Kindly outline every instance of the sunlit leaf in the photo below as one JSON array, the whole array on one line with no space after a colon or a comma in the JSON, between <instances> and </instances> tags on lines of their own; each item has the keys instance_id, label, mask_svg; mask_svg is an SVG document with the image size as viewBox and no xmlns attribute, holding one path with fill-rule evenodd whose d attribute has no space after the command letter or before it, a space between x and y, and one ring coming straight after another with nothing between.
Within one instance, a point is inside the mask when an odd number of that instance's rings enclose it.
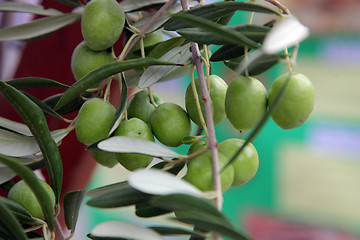
<instances>
[{"instance_id":1,"label":"sunlit leaf","mask_svg":"<svg viewBox=\"0 0 360 240\"><path fill-rule=\"evenodd\" d=\"M163 77L167 74L174 69L178 68L182 68L181 67L173 66L151 66L145 70L140 79L138 87L140 88L144 88L148 87L157 82ZM182 46L176 47L172 49L162 56L161 56L159 60L164 61L168 61L176 63L183 63L190 58L191 54L188 44Z\"/></svg>"},{"instance_id":2,"label":"sunlit leaf","mask_svg":"<svg viewBox=\"0 0 360 240\"><path fill-rule=\"evenodd\" d=\"M127 239L138 240L163 240L162 236L156 232L148 228L143 227L132 223L120 221L108 221L98 225L91 231L91 235L95 236L110 237L119 237Z\"/></svg>"},{"instance_id":3,"label":"sunlit leaf","mask_svg":"<svg viewBox=\"0 0 360 240\"><path fill-rule=\"evenodd\" d=\"M17 157L23 157L33 155L40 152L41 150L36 140L33 136L28 136L20 135L15 133L0 129L0 153L8 156ZM60 129L52 131L51 135L55 142L58 143L67 136L67 135L71 130L71 128L64 129Z\"/></svg>"},{"instance_id":4,"label":"sunlit leaf","mask_svg":"<svg viewBox=\"0 0 360 240\"><path fill-rule=\"evenodd\" d=\"M294 17L287 17L286 19L280 22L274 26L265 39L263 45L263 50L268 54L272 54L282 50L285 48L295 45L302 41L308 37L310 33L309 29L303 25Z\"/></svg>"},{"instance_id":5,"label":"sunlit leaf","mask_svg":"<svg viewBox=\"0 0 360 240\"><path fill-rule=\"evenodd\" d=\"M6 1L4 2L0 2L0 11L9 12L23 12L30 13L47 16L53 16L60 15L63 14L59 11L55 9L49 8L51 9L44 9L44 7L40 5L36 5L22 2L10 1Z\"/></svg>"},{"instance_id":6,"label":"sunlit leaf","mask_svg":"<svg viewBox=\"0 0 360 240\"><path fill-rule=\"evenodd\" d=\"M53 80L45 78L33 77L28 77L24 78L18 78L7 81L7 85L8 84L14 87L19 90L33 89L40 88L69 88L69 86Z\"/></svg>"},{"instance_id":7,"label":"sunlit leaf","mask_svg":"<svg viewBox=\"0 0 360 240\"><path fill-rule=\"evenodd\" d=\"M178 193L187 194L200 197L204 194L195 187L189 183L183 180L178 178L172 174L160 170L154 169L141 169L134 172L130 174L128 181L131 186L138 190L149 194L158 195L164 195Z\"/></svg>"},{"instance_id":8,"label":"sunlit leaf","mask_svg":"<svg viewBox=\"0 0 360 240\"><path fill-rule=\"evenodd\" d=\"M29 239L26 236L24 231L14 215L11 211L4 203L0 201L0 226L2 229L1 234L5 237L6 235L7 239L19 240L25 240Z\"/></svg>"},{"instance_id":9,"label":"sunlit leaf","mask_svg":"<svg viewBox=\"0 0 360 240\"><path fill-rule=\"evenodd\" d=\"M123 76L122 74L122 78L120 82L119 80L119 84L121 84L121 98L119 103L119 107L118 107L113 120L112 127L109 133L110 136L116 129L120 124L121 120L123 116L123 113L126 108L128 99L128 89L124 74Z\"/></svg>"},{"instance_id":10,"label":"sunlit leaf","mask_svg":"<svg viewBox=\"0 0 360 240\"><path fill-rule=\"evenodd\" d=\"M183 156L173 151L166 147L154 142L142 139L122 136L115 136L104 140L98 143L97 146L101 150L110 152L127 153L138 153L151 156L158 157L181 158ZM93 150L92 145L87 149Z\"/></svg>"},{"instance_id":11,"label":"sunlit leaf","mask_svg":"<svg viewBox=\"0 0 360 240\"><path fill-rule=\"evenodd\" d=\"M117 62L110 63L102 65L89 73L79 80L68 89L63 95L55 108L55 110L62 107L68 103L72 100L76 98L82 93L93 86L98 84L105 79L114 75L130 69L146 67L154 65L176 65L176 63L166 62L151 58L142 58L140 59L136 59Z\"/></svg>"},{"instance_id":12,"label":"sunlit leaf","mask_svg":"<svg viewBox=\"0 0 360 240\"><path fill-rule=\"evenodd\" d=\"M32 136L32 134L28 127L24 124L13 121L10 120L2 117L0 117L0 127L5 129L13 131L26 136Z\"/></svg>"},{"instance_id":13,"label":"sunlit leaf","mask_svg":"<svg viewBox=\"0 0 360 240\"><path fill-rule=\"evenodd\" d=\"M0 41L21 40L25 40L34 38L42 36L53 32L63 27L72 23L78 19L82 15L79 13L68 13L57 16L53 16L42 18L32 21L32 22L14 26L0 29Z\"/></svg>"},{"instance_id":14,"label":"sunlit leaf","mask_svg":"<svg viewBox=\"0 0 360 240\"><path fill-rule=\"evenodd\" d=\"M80 191L75 191L67 193L64 198L64 209L65 221L67 228L71 230L73 232L75 231L75 227L78 219L78 216L81 204L84 197L84 191L78 190Z\"/></svg>"},{"instance_id":15,"label":"sunlit leaf","mask_svg":"<svg viewBox=\"0 0 360 240\"><path fill-rule=\"evenodd\" d=\"M180 3L175 3L175 4L168 8L165 14L162 14L148 29L144 32L147 33L152 32L161 27L165 22L169 20L170 16L170 14L173 14L179 12L182 8ZM141 18L133 24L137 29L141 29L153 16L156 12L152 13L150 13Z\"/></svg>"},{"instance_id":16,"label":"sunlit leaf","mask_svg":"<svg viewBox=\"0 0 360 240\"><path fill-rule=\"evenodd\" d=\"M41 109L27 97L22 93L4 82L0 81L0 91L6 99L14 108L29 128L39 146L44 157L52 188L53 188L56 198L56 202L58 202L60 195L62 183L62 162L60 153L56 143L53 139L51 135L47 124L46 119Z\"/></svg>"},{"instance_id":17,"label":"sunlit leaf","mask_svg":"<svg viewBox=\"0 0 360 240\"><path fill-rule=\"evenodd\" d=\"M247 2L225 1L223 2L219 2L208 4L185 11L186 13L206 19L213 21L215 21L227 15L232 15L235 11L239 10L264 13L271 14L280 15L280 13L273 10L264 6ZM174 31L181 28L192 27L186 22L184 22L179 19L171 19L163 26L167 30Z\"/></svg>"},{"instance_id":18,"label":"sunlit leaf","mask_svg":"<svg viewBox=\"0 0 360 240\"><path fill-rule=\"evenodd\" d=\"M36 197L41 204L41 207L50 230L53 231L54 229L54 218L52 206L53 201L47 191L49 191L45 187L30 169L17 161L17 159L1 155L0 154L0 162L7 165L10 168L21 178L23 179L33 192Z\"/></svg>"},{"instance_id":19,"label":"sunlit leaf","mask_svg":"<svg viewBox=\"0 0 360 240\"><path fill-rule=\"evenodd\" d=\"M137 10L154 5L163 4L167 2L169 0L124 0L119 3L124 12L129 12Z\"/></svg>"}]
</instances>

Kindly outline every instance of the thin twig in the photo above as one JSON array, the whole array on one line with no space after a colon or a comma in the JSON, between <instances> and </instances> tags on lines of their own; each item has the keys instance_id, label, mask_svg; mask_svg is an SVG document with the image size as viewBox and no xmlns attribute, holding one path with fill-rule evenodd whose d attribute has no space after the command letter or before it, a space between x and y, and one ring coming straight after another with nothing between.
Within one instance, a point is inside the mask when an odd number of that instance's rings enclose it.
<instances>
[{"instance_id":1,"label":"thin twig","mask_svg":"<svg viewBox=\"0 0 360 240\"><path fill-rule=\"evenodd\" d=\"M170 0L160 8L151 18L140 30L140 31L139 35L134 38L130 43L128 47L125 51L123 55L123 53L121 54L122 58L121 61L126 56L135 44L140 38L143 38L147 29L151 27L160 16L170 7L178 0Z\"/></svg>"},{"instance_id":2,"label":"thin twig","mask_svg":"<svg viewBox=\"0 0 360 240\"><path fill-rule=\"evenodd\" d=\"M64 234L62 230L61 226L57 218L56 217L54 222L55 224L55 228L58 234L57 236L59 240L65 240Z\"/></svg>"},{"instance_id":3,"label":"thin twig","mask_svg":"<svg viewBox=\"0 0 360 240\"><path fill-rule=\"evenodd\" d=\"M291 15L291 13L289 9L284 5L277 0L264 0L272 4L281 9L283 13L287 15Z\"/></svg>"},{"instance_id":4,"label":"thin twig","mask_svg":"<svg viewBox=\"0 0 360 240\"><path fill-rule=\"evenodd\" d=\"M199 47L197 43L192 42L190 43L193 57L193 62L196 67L197 72L203 101L205 109L205 113L207 121L208 133L209 147L211 151L212 157L213 172L214 184L214 189L216 193L216 204L218 209L221 210L223 201L222 196L221 183L220 174L220 170L218 158L218 144L216 138L212 112L212 104L208 89L206 83L203 66L202 57L200 53ZM188 10L189 8L187 0L181 0L183 10Z\"/></svg>"}]
</instances>

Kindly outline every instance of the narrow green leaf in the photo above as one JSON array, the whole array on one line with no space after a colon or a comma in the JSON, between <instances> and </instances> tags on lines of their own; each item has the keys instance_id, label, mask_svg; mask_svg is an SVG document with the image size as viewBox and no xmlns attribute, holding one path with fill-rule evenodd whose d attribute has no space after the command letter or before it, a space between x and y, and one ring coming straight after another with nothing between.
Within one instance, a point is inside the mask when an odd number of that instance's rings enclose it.
<instances>
[{"instance_id":1,"label":"narrow green leaf","mask_svg":"<svg viewBox=\"0 0 360 240\"><path fill-rule=\"evenodd\" d=\"M104 151L112 152L125 153L138 153L151 156L158 157L163 157L178 158L185 157L177 153L164 146L154 142L142 139L122 136L114 136L101 141L94 145L88 147L88 150L93 150L100 149Z\"/></svg>"},{"instance_id":2,"label":"narrow green leaf","mask_svg":"<svg viewBox=\"0 0 360 240\"><path fill-rule=\"evenodd\" d=\"M193 8L184 12L187 14L197 16L211 21L215 21L224 16L232 14L238 10L255 12L259 12L263 13L280 15L280 13L268 8L261 5L245 2L226 1L224 2L220 2L209 4L204 5L200 7ZM170 19L164 26L165 30L173 31L177 30L181 28L192 27L186 22L184 22L178 19Z\"/></svg>"},{"instance_id":3,"label":"narrow green leaf","mask_svg":"<svg viewBox=\"0 0 360 240\"><path fill-rule=\"evenodd\" d=\"M58 0L56 1L61 2L67 5L75 7L79 7L83 5L82 4L81 1L75 0Z\"/></svg>"},{"instance_id":4,"label":"narrow green leaf","mask_svg":"<svg viewBox=\"0 0 360 240\"><path fill-rule=\"evenodd\" d=\"M87 202L87 205L94 207L101 208L111 208L129 206L148 201L151 195L146 194L135 189L128 185L126 185L118 189L114 189L110 192L107 192L104 194L99 195L93 198Z\"/></svg>"},{"instance_id":5,"label":"narrow green leaf","mask_svg":"<svg viewBox=\"0 0 360 240\"><path fill-rule=\"evenodd\" d=\"M184 223L191 224L195 225L197 228L211 232L215 232L218 233L223 236L226 236L232 239L237 240L246 240L250 239L246 237L243 234L223 223L219 221L213 221L213 219L209 218L208 217L199 215L199 216L194 215L190 217L179 217L175 219L177 220Z\"/></svg>"},{"instance_id":6,"label":"narrow green leaf","mask_svg":"<svg viewBox=\"0 0 360 240\"><path fill-rule=\"evenodd\" d=\"M27 210L21 205L16 202L4 197L0 196L0 204L5 204L9 209L20 222L25 223L31 225L37 224L39 223L35 221Z\"/></svg>"},{"instance_id":7,"label":"narrow green leaf","mask_svg":"<svg viewBox=\"0 0 360 240\"><path fill-rule=\"evenodd\" d=\"M205 238L201 233L194 231L182 228L175 227L161 226L151 226L147 228L149 228L159 233L159 234L167 236L172 235L191 235L196 236L198 240L203 239L205 240Z\"/></svg>"},{"instance_id":8,"label":"narrow green leaf","mask_svg":"<svg viewBox=\"0 0 360 240\"><path fill-rule=\"evenodd\" d=\"M98 225L92 230L91 235L96 236L103 237L107 237L111 239L116 238L120 238L136 240L163 240L162 236L156 232L148 228L143 227L132 223L120 221L107 221L109 222L104 222Z\"/></svg>"},{"instance_id":9,"label":"narrow green leaf","mask_svg":"<svg viewBox=\"0 0 360 240\"><path fill-rule=\"evenodd\" d=\"M205 29L197 28L184 28L177 31L182 36L190 41L196 42L200 44L216 44L220 45L232 43L226 38L221 35L214 35L213 32L209 31ZM262 42L268 32L269 32L270 28L262 26L246 24L238 25L224 27L242 34L246 37L258 43Z\"/></svg>"},{"instance_id":10,"label":"narrow green leaf","mask_svg":"<svg viewBox=\"0 0 360 240\"><path fill-rule=\"evenodd\" d=\"M221 172L227 167L236 159L238 155L242 153L243 149L247 146L247 144L251 142L255 139L262 128L271 115L272 112L278 103L279 100L283 94L285 90L291 76L289 73L289 77L288 76L287 80L282 88L279 93L274 100L268 110L263 116L257 124L254 129L249 135L244 143L238 150L230 160L221 170Z\"/></svg>"},{"instance_id":11,"label":"narrow green leaf","mask_svg":"<svg viewBox=\"0 0 360 240\"><path fill-rule=\"evenodd\" d=\"M102 65L101 67L97 68L89 73L79 80L68 89L61 98L55 108L55 110L62 107L78 96L86 90L92 86L93 86L107 78L113 76L113 75L130 69L146 67L154 65L176 65L176 63L166 62L150 58L143 58L141 59L136 59L110 63Z\"/></svg>"},{"instance_id":12,"label":"narrow green leaf","mask_svg":"<svg viewBox=\"0 0 360 240\"><path fill-rule=\"evenodd\" d=\"M47 16L53 16L60 15L63 13L55 9L49 8L51 9L44 9L44 7L40 5L36 5L27 3L11 1L6 1L4 2L0 2L0 11L9 12L21 12L30 13Z\"/></svg>"},{"instance_id":13,"label":"narrow green leaf","mask_svg":"<svg viewBox=\"0 0 360 240\"><path fill-rule=\"evenodd\" d=\"M223 46L213 53L211 57L210 56L210 61L215 62L219 61L223 61L236 58L244 55L245 49L243 46L241 46L233 44L228 44Z\"/></svg>"},{"instance_id":14,"label":"narrow green leaf","mask_svg":"<svg viewBox=\"0 0 360 240\"><path fill-rule=\"evenodd\" d=\"M14 79L7 81L7 85L8 84L19 90L33 89L40 88L69 88L69 86L50 79L37 77L26 77L24 78L20 78Z\"/></svg>"},{"instance_id":15,"label":"narrow green leaf","mask_svg":"<svg viewBox=\"0 0 360 240\"><path fill-rule=\"evenodd\" d=\"M164 4L168 1L166 0L124 0L119 3L122 8L124 12L130 12L138 10L143 8L148 7L153 5Z\"/></svg>"},{"instance_id":16,"label":"narrow green leaf","mask_svg":"<svg viewBox=\"0 0 360 240\"><path fill-rule=\"evenodd\" d=\"M285 58L285 54L273 54L269 55L265 54L267 55L263 55L256 60L251 63L247 66L248 73L251 77L252 76L258 75L266 71L278 63L283 59ZM245 58L246 57L242 56L241 57L234 59L229 60L231 61L225 61L224 64L229 68L232 70L237 71L238 68L241 63L242 65L242 60L243 62ZM244 71L239 73L240 74L244 74L245 70Z\"/></svg>"},{"instance_id":17,"label":"narrow green leaf","mask_svg":"<svg viewBox=\"0 0 360 240\"><path fill-rule=\"evenodd\" d=\"M73 232L75 231L75 229L81 204L84 197L84 191L81 190L77 191L70 192L65 195L63 205L64 203L64 209L65 221L67 228Z\"/></svg>"},{"instance_id":18,"label":"narrow green leaf","mask_svg":"<svg viewBox=\"0 0 360 240\"><path fill-rule=\"evenodd\" d=\"M24 124L13 121L10 120L2 117L0 117L0 128L7 129L5 130L10 130L17 133L27 136L32 136L31 132L28 127Z\"/></svg>"},{"instance_id":19,"label":"narrow green leaf","mask_svg":"<svg viewBox=\"0 0 360 240\"><path fill-rule=\"evenodd\" d=\"M14 215L6 205L2 202L0 202L0 226L6 231L8 239L19 240L25 240L29 239L26 236L24 231Z\"/></svg>"},{"instance_id":20,"label":"narrow green leaf","mask_svg":"<svg viewBox=\"0 0 360 240\"><path fill-rule=\"evenodd\" d=\"M28 167L24 166L20 163L18 163L16 159L2 155L0 155L0 162L4 163L16 173L19 177L23 179L33 192L41 205L41 207L50 230L53 231L54 229L54 218L52 206L52 200L50 196L47 192L47 189L41 184L39 180L35 175Z\"/></svg>"},{"instance_id":21,"label":"narrow green leaf","mask_svg":"<svg viewBox=\"0 0 360 240\"><path fill-rule=\"evenodd\" d=\"M180 2L178 2L176 3L167 9L167 11L158 18L157 19L145 32L146 33L152 32L160 28L163 24L169 20L171 16L170 14L174 14L182 10L182 6L181 6ZM142 27L147 24L147 23L156 13L157 12L154 12L146 14L132 25L138 29L144 28Z\"/></svg>"},{"instance_id":22,"label":"narrow green leaf","mask_svg":"<svg viewBox=\"0 0 360 240\"><path fill-rule=\"evenodd\" d=\"M26 40L46 35L74 22L81 16L81 13L67 13L57 16L53 16L42 18L32 21L32 22L14 26L0 29L0 41L21 40Z\"/></svg>"},{"instance_id":23,"label":"narrow green leaf","mask_svg":"<svg viewBox=\"0 0 360 240\"><path fill-rule=\"evenodd\" d=\"M43 112L47 114L55 117L61 120L65 120L65 118L60 115L60 114L56 112L49 106L35 97L31 95L24 92L25 95L32 101L42 109Z\"/></svg>"},{"instance_id":24,"label":"narrow green leaf","mask_svg":"<svg viewBox=\"0 0 360 240\"><path fill-rule=\"evenodd\" d=\"M256 42L248 38L243 34L234 30L206 19L189 14L185 14L183 11L172 16L172 18L181 20L182 21L194 27L198 27L202 29L206 30L213 34L214 36L218 36L222 39L226 40L230 43L236 44L239 45L243 45L252 48L257 48L260 46Z\"/></svg>"},{"instance_id":25,"label":"narrow green leaf","mask_svg":"<svg viewBox=\"0 0 360 240\"><path fill-rule=\"evenodd\" d=\"M57 109L56 112L61 115L69 114L80 109L82 105L85 101L84 99L90 98L92 95L93 94L89 92L85 92L73 99L65 105L64 106ZM54 109L56 105L64 93L61 93L54 95L47 98L42 101L49 106L53 109Z\"/></svg>"},{"instance_id":26,"label":"narrow green leaf","mask_svg":"<svg viewBox=\"0 0 360 240\"><path fill-rule=\"evenodd\" d=\"M172 49L181 45L185 42L185 39L182 37L173 37L175 38L171 38L161 43L151 50L151 51L148 56L149 57L158 59L159 58L168 52Z\"/></svg>"},{"instance_id":27,"label":"narrow green leaf","mask_svg":"<svg viewBox=\"0 0 360 240\"><path fill-rule=\"evenodd\" d=\"M119 80L119 84L121 84L121 98L116 112L113 120L112 127L109 133L110 136L116 129L119 125L123 117L123 113L126 108L128 100L128 89L124 74L122 74L121 81L121 83Z\"/></svg>"},{"instance_id":28,"label":"narrow green leaf","mask_svg":"<svg viewBox=\"0 0 360 240\"><path fill-rule=\"evenodd\" d=\"M157 207L173 211L184 211L195 214L204 214L209 216L213 216L214 218L218 219L231 226L232 226L231 222L220 212L217 209L214 205L207 200L197 197L185 194L170 194L168 195L152 197L150 201L150 204Z\"/></svg>"},{"instance_id":29,"label":"narrow green leaf","mask_svg":"<svg viewBox=\"0 0 360 240\"><path fill-rule=\"evenodd\" d=\"M54 191L56 197L56 201L58 204L60 195L62 183L62 178L63 174L62 169L62 162L59 150L49 131L45 117L41 109L27 97L22 93L11 86L1 81L0 82L0 91L7 100L14 108L29 128L38 144L44 157L46 163L47 169L50 179L51 185Z\"/></svg>"},{"instance_id":30,"label":"narrow green leaf","mask_svg":"<svg viewBox=\"0 0 360 240\"><path fill-rule=\"evenodd\" d=\"M85 195L93 198L110 193L113 191L118 190L125 189L129 187L130 187L127 181L123 182L120 182L111 184L97 188L93 189L89 191L85 192Z\"/></svg>"},{"instance_id":31,"label":"narrow green leaf","mask_svg":"<svg viewBox=\"0 0 360 240\"><path fill-rule=\"evenodd\" d=\"M172 71L182 67L174 66L150 66L150 67L146 69L140 78L138 86L140 88L146 88L161 80L164 77ZM190 46L191 45L187 44L182 46L176 47L170 50L165 54L161 56L159 60L168 62L169 61L176 63L183 63L189 59L191 57Z\"/></svg>"},{"instance_id":32,"label":"narrow green leaf","mask_svg":"<svg viewBox=\"0 0 360 240\"><path fill-rule=\"evenodd\" d=\"M37 154L41 151L36 139L32 136L26 136L22 135L12 132L0 129L0 153L8 156L17 157L26 157ZM58 143L67 136L67 135L71 130L71 128L67 128L65 129L61 129L55 130L50 133L55 142ZM36 160L27 160L33 162Z\"/></svg>"},{"instance_id":33,"label":"narrow green leaf","mask_svg":"<svg viewBox=\"0 0 360 240\"><path fill-rule=\"evenodd\" d=\"M142 203L136 204L135 209L135 214L139 217L148 218L163 215L171 212L172 211L161 209L163 208L157 208L151 205L147 202Z\"/></svg>"}]
</instances>

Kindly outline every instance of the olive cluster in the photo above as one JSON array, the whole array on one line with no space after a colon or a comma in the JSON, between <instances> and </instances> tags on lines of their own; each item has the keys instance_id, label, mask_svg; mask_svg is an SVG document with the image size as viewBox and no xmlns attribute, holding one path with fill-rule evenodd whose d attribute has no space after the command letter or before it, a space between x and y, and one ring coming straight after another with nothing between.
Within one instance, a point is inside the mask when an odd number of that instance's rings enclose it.
<instances>
[{"instance_id":1,"label":"olive cluster","mask_svg":"<svg viewBox=\"0 0 360 240\"><path fill-rule=\"evenodd\" d=\"M274 121L281 127L285 129L294 128L304 123L311 113L314 102L314 90L311 81L302 74L293 73L283 75L276 79L270 89L268 98L267 90L261 82L251 77L240 76L232 81L229 85L219 76L213 75L208 76L210 97L212 101L213 118L215 126L227 118L228 118L233 127L241 131L248 130L254 127L264 115L278 95L283 90L271 115ZM174 103L164 102L158 94L152 91L144 90L136 93L130 101L127 110L127 118L123 120L114 132L112 136L125 136L144 139L150 141L154 141L154 136L161 143L169 147L177 147L183 144L183 140L191 134L191 121L200 127L203 127L198 109L197 102L206 121L203 101L196 100L195 92L201 97L199 82L196 78L194 92L190 83L186 91L185 100L186 110ZM112 105L105 100L97 98L90 98L80 109L76 123L76 132L78 139L86 145L90 145L107 137L116 111ZM256 173L259 163L258 155L254 146L250 142L237 157L221 174L223 193L231 186L241 185L249 181ZM207 150L188 161L188 171L184 179L190 182L203 191L213 190L211 152ZM148 166L153 158L149 156L136 153L126 153L92 152L95 159L100 163L106 166L111 167L118 163L131 171ZM243 144L244 140L232 138L219 143L219 162L221 167L225 166ZM189 155L206 148L208 139L202 139L192 144L189 150Z\"/></svg>"}]
</instances>

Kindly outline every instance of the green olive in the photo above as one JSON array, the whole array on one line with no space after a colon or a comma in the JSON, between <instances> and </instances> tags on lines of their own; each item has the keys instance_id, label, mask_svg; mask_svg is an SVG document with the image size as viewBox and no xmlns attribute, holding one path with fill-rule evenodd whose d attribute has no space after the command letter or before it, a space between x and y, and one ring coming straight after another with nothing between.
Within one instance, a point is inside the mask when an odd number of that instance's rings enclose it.
<instances>
[{"instance_id":1,"label":"green olive","mask_svg":"<svg viewBox=\"0 0 360 240\"><path fill-rule=\"evenodd\" d=\"M92 151L91 153L92 157L101 165L110 168L114 167L117 163L118 164L115 153L111 152L99 151Z\"/></svg>"},{"instance_id":2,"label":"green olive","mask_svg":"<svg viewBox=\"0 0 360 240\"><path fill-rule=\"evenodd\" d=\"M143 39L144 45L144 49L147 49L155 47L158 44L163 41L164 41L164 36L161 29L159 29L155 31L150 33L145 34L145 36ZM140 50L140 41L138 41L131 50L133 52Z\"/></svg>"},{"instance_id":3,"label":"green olive","mask_svg":"<svg viewBox=\"0 0 360 240\"><path fill-rule=\"evenodd\" d=\"M206 151L207 152L201 154L190 160L187 173L183 179L187 181L195 186L202 191L209 191L214 190L214 186L212 164L212 159L210 150ZM231 165L221 172L220 176L221 180L221 187L223 193L227 191L233 183L234 175L234 170ZM218 155L220 168L224 167L228 160L223 154L219 153Z\"/></svg>"},{"instance_id":4,"label":"green olive","mask_svg":"<svg viewBox=\"0 0 360 240\"><path fill-rule=\"evenodd\" d=\"M26 181L22 180L18 182L10 189L10 190L8 194L8 198L18 203L24 207L33 217L38 218L44 220L45 218L40 204L38 200L33 192L30 188L25 182ZM53 191L51 187L45 182L39 179L39 181L43 187L45 187L46 191L49 196L51 200L51 207L54 208L55 206L55 196Z\"/></svg>"},{"instance_id":5,"label":"green olive","mask_svg":"<svg viewBox=\"0 0 360 240\"><path fill-rule=\"evenodd\" d=\"M228 87L226 83L223 79L216 75L209 75L210 88L209 92L212 103L213 116L214 124L217 125L222 122L226 115L225 112L225 100L226 92ZM192 89L191 84L188 85L185 96L185 101L186 109L192 121L199 126L202 126L196 104L195 98ZM206 118L205 113L205 109L203 101L201 99L201 93L199 81L198 79L195 79L196 90L199 98L202 114L205 120Z\"/></svg>"},{"instance_id":6,"label":"green olive","mask_svg":"<svg viewBox=\"0 0 360 240\"><path fill-rule=\"evenodd\" d=\"M152 113L150 119L150 124L153 132L156 138L163 144L170 147L176 147L182 144L183 139L190 134L191 129L191 125L190 120L187 114L184 109L177 105L172 103L163 103L156 108Z\"/></svg>"},{"instance_id":7,"label":"green olive","mask_svg":"<svg viewBox=\"0 0 360 240\"><path fill-rule=\"evenodd\" d=\"M147 123L137 118L132 118L128 120L123 120L115 131L113 135L116 136L125 136L129 137L138 138L154 142L154 138L150 128ZM124 166L127 170L133 171L140 168L146 168L151 162L154 157L146 155L135 153L116 153L116 157L118 162Z\"/></svg>"},{"instance_id":8,"label":"green olive","mask_svg":"<svg viewBox=\"0 0 360 240\"><path fill-rule=\"evenodd\" d=\"M188 151L188 155L192 154L193 153L198 152L198 151L206 148L207 146L207 139L201 139L197 141L191 145Z\"/></svg>"},{"instance_id":9,"label":"green olive","mask_svg":"<svg viewBox=\"0 0 360 240\"><path fill-rule=\"evenodd\" d=\"M315 91L312 83L305 75L298 73L291 73L293 74L286 73L277 78L273 83L270 89L269 94L269 105L270 107L274 100L288 80L288 82L284 91L277 104L273 110L271 114L272 118L277 125L284 129L290 129L295 128L303 124L308 118L313 110L315 98Z\"/></svg>"},{"instance_id":10,"label":"green olive","mask_svg":"<svg viewBox=\"0 0 360 240\"><path fill-rule=\"evenodd\" d=\"M77 47L76 47L72 55L71 62L71 68L74 76L76 80L80 79L91 71L103 65L104 64L109 63L114 61L114 59L111 52L109 51L94 51L89 48L83 40Z\"/></svg>"},{"instance_id":11,"label":"green olive","mask_svg":"<svg viewBox=\"0 0 360 240\"><path fill-rule=\"evenodd\" d=\"M226 94L225 107L227 117L235 129L241 131L248 130L254 127L264 115L266 113L267 105L267 92L265 88L261 82L256 79L251 77L239 76L230 83Z\"/></svg>"},{"instance_id":12,"label":"green olive","mask_svg":"<svg viewBox=\"0 0 360 240\"><path fill-rule=\"evenodd\" d=\"M83 37L86 43L92 50L97 51L101 51L113 46L120 36L123 30L125 22L125 15L119 3L115 0L90 0L85 6L83 14L81 21L81 29Z\"/></svg>"},{"instance_id":13,"label":"green olive","mask_svg":"<svg viewBox=\"0 0 360 240\"><path fill-rule=\"evenodd\" d=\"M234 169L234 180L231 186L238 186L243 184L247 182L252 179L255 175L257 171L259 164L259 158L256 150L252 143L248 143L242 151L235 159L231 164ZM220 143L219 146L218 151L228 158L228 162L244 143L245 141L241 139L231 138L233 139L228 139Z\"/></svg>"},{"instance_id":14,"label":"green olive","mask_svg":"<svg viewBox=\"0 0 360 240\"><path fill-rule=\"evenodd\" d=\"M151 103L149 93L146 89L135 94L133 98L132 98L130 102L127 110L128 118L132 118L135 117L140 119L147 123L149 123L151 113L155 110L155 106ZM156 104L159 105L163 102L162 98L156 93L152 91L152 94Z\"/></svg>"},{"instance_id":15,"label":"green olive","mask_svg":"<svg viewBox=\"0 0 360 240\"><path fill-rule=\"evenodd\" d=\"M79 141L87 145L90 145L107 137L112 126L112 122L115 115L116 110L113 105L106 101L102 99L98 98L93 98L86 101L80 109L77 118L75 126L76 134Z\"/></svg>"}]
</instances>

